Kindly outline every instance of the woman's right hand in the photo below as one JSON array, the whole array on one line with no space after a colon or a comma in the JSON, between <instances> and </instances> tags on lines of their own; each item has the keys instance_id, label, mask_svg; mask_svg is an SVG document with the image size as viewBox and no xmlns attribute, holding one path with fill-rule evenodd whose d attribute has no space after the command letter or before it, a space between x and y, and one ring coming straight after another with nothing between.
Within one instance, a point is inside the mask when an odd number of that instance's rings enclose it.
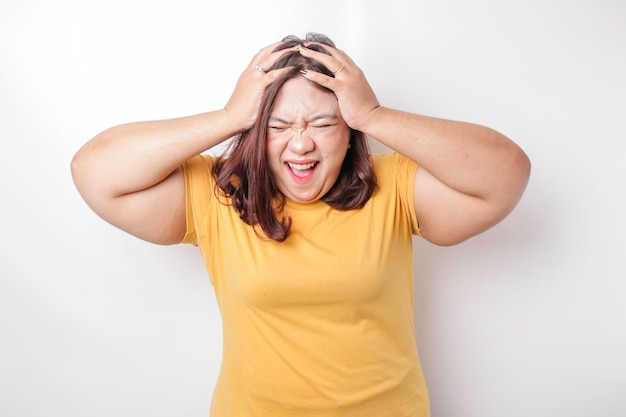
<instances>
[{"instance_id":1,"label":"woman's right hand","mask_svg":"<svg viewBox=\"0 0 626 417\"><path fill-rule=\"evenodd\" d=\"M260 50L240 77L236 87L225 109L174 119L131 123L113 127L99 134L87 143L77 152L72 161L72 173L77 188L90 207L99 215L113 225L144 240L161 244L179 243L186 230L185 187L181 165L190 158L221 143L239 132L250 128L255 122L265 89L289 68L282 69L265 73L256 69L256 65L269 69L285 51L271 53L280 43L276 43Z\"/></svg>"},{"instance_id":2,"label":"woman's right hand","mask_svg":"<svg viewBox=\"0 0 626 417\"><path fill-rule=\"evenodd\" d=\"M231 118L243 130L250 129L256 120L263 95L268 85L269 85L291 70L291 68L287 67L267 72L266 69L271 68L277 60L287 52L286 50L271 52L283 42L277 42L262 49L256 54L247 67L240 76L233 92L225 107Z\"/></svg>"}]
</instances>

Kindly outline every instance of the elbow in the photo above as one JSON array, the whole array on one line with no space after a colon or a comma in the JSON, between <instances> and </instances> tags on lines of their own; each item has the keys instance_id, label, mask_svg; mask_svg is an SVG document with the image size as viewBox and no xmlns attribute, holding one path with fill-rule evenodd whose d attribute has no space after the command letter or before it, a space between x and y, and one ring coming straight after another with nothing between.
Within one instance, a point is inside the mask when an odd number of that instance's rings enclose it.
<instances>
[{"instance_id":1,"label":"elbow","mask_svg":"<svg viewBox=\"0 0 626 417\"><path fill-rule=\"evenodd\" d=\"M70 164L70 172L74 183L76 187L80 190L79 184L81 183L81 178L83 175L85 163L85 158L80 149L72 158Z\"/></svg>"},{"instance_id":2,"label":"elbow","mask_svg":"<svg viewBox=\"0 0 626 417\"><path fill-rule=\"evenodd\" d=\"M89 181L90 173L90 166L91 166L89 154L84 145L72 158L70 164L70 171L74 184L80 193L83 194L84 189Z\"/></svg>"},{"instance_id":3,"label":"elbow","mask_svg":"<svg viewBox=\"0 0 626 417\"><path fill-rule=\"evenodd\" d=\"M485 182L489 184L483 196L483 200L491 202L496 210L508 214L517 204L521 198L528 184L531 173L531 161L527 154L515 143L509 140L506 152L502 154L501 162L497 172L493 172L489 175L490 179Z\"/></svg>"},{"instance_id":4,"label":"elbow","mask_svg":"<svg viewBox=\"0 0 626 417\"><path fill-rule=\"evenodd\" d=\"M524 179L524 183L527 183L530 177L532 165L530 159L526 153L520 148L518 148L518 164L520 172L521 177Z\"/></svg>"},{"instance_id":5,"label":"elbow","mask_svg":"<svg viewBox=\"0 0 626 417\"><path fill-rule=\"evenodd\" d=\"M77 190L81 196L90 206L96 202L101 200L107 196L112 195L105 189L105 182L107 178L103 173L98 163L98 159L91 150L92 146L88 143L78 150L71 160L70 165L70 171L73 182Z\"/></svg>"},{"instance_id":6,"label":"elbow","mask_svg":"<svg viewBox=\"0 0 626 417\"><path fill-rule=\"evenodd\" d=\"M532 165L529 157L522 149L518 147L512 166L513 166L512 173L513 180L511 186L518 191L517 194L514 205L516 205L526 188L530 179Z\"/></svg>"},{"instance_id":7,"label":"elbow","mask_svg":"<svg viewBox=\"0 0 626 417\"><path fill-rule=\"evenodd\" d=\"M529 180L531 172L531 162L529 157L521 147L511 139L496 131L493 131L498 139L501 146L500 151L498 173L493 172L489 175L496 175L505 187L505 188L514 191L519 189L522 193ZM498 188L491 188L492 191Z\"/></svg>"}]
</instances>

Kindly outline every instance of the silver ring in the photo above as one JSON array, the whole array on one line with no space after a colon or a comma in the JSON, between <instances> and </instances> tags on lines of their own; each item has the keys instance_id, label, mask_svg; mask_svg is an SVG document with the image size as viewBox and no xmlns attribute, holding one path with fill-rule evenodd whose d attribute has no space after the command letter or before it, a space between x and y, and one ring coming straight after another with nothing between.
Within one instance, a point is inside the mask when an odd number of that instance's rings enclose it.
<instances>
[{"instance_id":1,"label":"silver ring","mask_svg":"<svg viewBox=\"0 0 626 417\"><path fill-rule=\"evenodd\" d=\"M258 64L256 64L255 67L256 70L260 72L265 73L266 71Z\"/></svg>"},{"instance_id":2,"label":"silver ring","mask_svg":"<svg viewBox=\"0 0 626 417\"><path fill-rule=\"evenodd\" d=\"M333 72L333 75L335 75L342 71L344 69L344 65L342 63L340 67L340 68Z\"/></svg>"}]
</instances>

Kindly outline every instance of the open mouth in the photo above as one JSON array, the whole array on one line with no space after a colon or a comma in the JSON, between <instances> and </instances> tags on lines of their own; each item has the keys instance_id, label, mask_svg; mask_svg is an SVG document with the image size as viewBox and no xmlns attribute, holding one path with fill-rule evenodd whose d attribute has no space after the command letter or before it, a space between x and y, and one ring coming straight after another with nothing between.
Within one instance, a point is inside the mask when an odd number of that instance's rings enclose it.
<instances>
[{"instance_id":1,"label":"open mouth","mask_svg":"<svg viewBox=\"0 0 626 417\"><path fill-rule=\"evenodd\" d=\"M305 179L312 175L317 165L317 162L313 162L301 164L287 162L288 167L293 176L300 178Z\"/></svg>"}]
</instances>

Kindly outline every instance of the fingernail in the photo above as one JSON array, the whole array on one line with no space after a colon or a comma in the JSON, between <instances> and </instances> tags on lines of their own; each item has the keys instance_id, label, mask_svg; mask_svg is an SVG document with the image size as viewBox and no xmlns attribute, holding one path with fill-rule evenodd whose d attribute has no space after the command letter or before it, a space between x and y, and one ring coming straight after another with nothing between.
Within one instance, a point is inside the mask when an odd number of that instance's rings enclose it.
<instances>
[{"instance_id":1,"label":"fingernail","mask_svg":"<svg viewBox=\"0 0 626 417\"><path fill-rule=\"evenodd\" d=\"M307 49L301 45L298 45L297 47L298 51L302 53L302 52L306 52Z\"/></svg>"},{"instance_id":2,"label":"fingernail","mask_svg":"<svg viewBox=\"0 0 626 417\"><path fill-rule=\"evenodd\" d=\"M308 73L308 71L304 69L301 69L299 72L303 75L307 75Z\"/></svg>"}]
</instances>

